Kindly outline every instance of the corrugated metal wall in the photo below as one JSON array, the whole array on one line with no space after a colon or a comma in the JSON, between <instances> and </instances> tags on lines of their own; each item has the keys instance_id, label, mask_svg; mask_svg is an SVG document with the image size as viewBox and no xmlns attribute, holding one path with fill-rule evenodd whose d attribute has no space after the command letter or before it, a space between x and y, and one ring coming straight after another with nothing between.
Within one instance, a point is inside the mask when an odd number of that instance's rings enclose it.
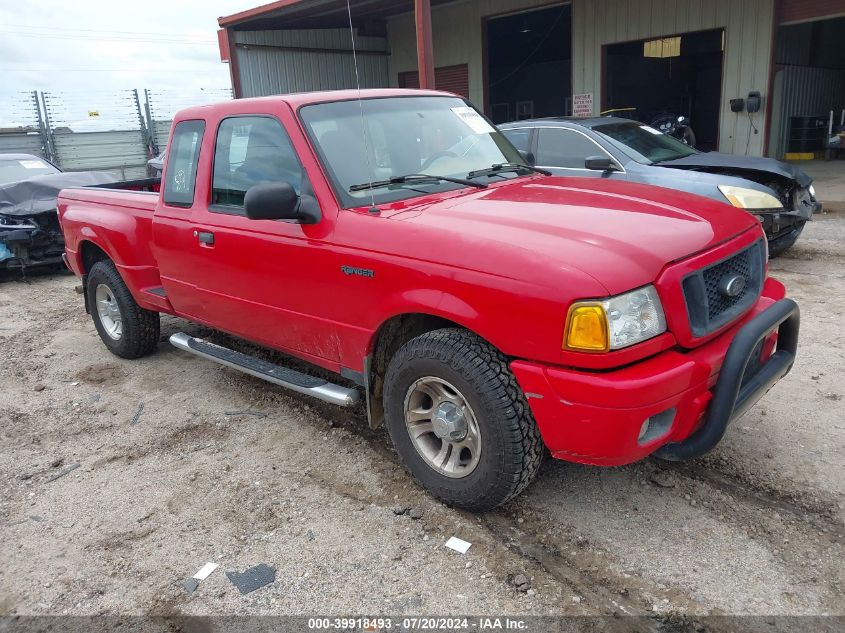
<instances>
[{"instance_id":1,"label":"corrugated metal wall","mask_svg":"<svg viewBox=\"0 0 845 633\"><path fill-rule=\"evenodd\" d=\"M761 133L754 134L747 116L731 113L728 101L734 97L746 97L749 91L757 90L767 99L775 0L596 0L573 0L573 93L593 93L595 112L600 108L602 80L602 47L608 44L718 28L726 28L726 38L720 123L720 150L745 154L747 141L751 155L762 155L765 107L755 118L754 125ZM549 5L538 0L471 0L433 8L432 14L436 65L442 66L468 63L470 72L470 99L480 106L484 101L482 34L482 17L522 9ZM390 62L390 85L396 85L399 72L416 69L416 53L413 14L405 14L388 21L389 38L392 51Z\"/></svg>"},{"instance_id":2,"label":"corrugated metal wall","mask_svg":"<svg viewBox=\"0 0 845 633\"><path fill-rule=\"evenodd\" d=\"M117 172L121 178L129 179L146 177L146 163L148 159L145 138L140 130L108 131L54 133L53 140L59 164L64 171L104 170Z\"/></svg>"},{"instance_id":3,"label":"corrugated metal wall","mask_svg":"<svg viewBox=\"0 0 845 633\"><path fill-rule=\"evenodd\" d=\"M0 154L9 153L20 153L44 156L42 138L39 133L22 133L0 133Z\"/></svg>"},{"instance_id":4,"label":"corrugated metal wall","mask_svg":"<svg viewBox=\"0 0 845 633\"><path fill-rule=\"evenodd\" d=\"M322 30L260 31L235 31L236 54L244 97L258 96L315 90L325 90L355 87L355 73L349 31L344 29L326 29ZM360 80L362 88L388 86L388 46L386 38L356 36Z\"/></svg>"},{"instance_id":5,"label":"corrugated metal wall","mask_svg":"<svg viewBox=\"0 0 845 633\"><path fill-rule=\"evenodd\" d=\"M777 69L775 78L774 99L769 156L781 159L787 150L791 116L817 116L827 121L830 109L835 111L835 119L838 124L841 108L845 106L843 90L845 86L845 70L806 67L800 66L785 66Z\"/></svg>"}]
</instances>

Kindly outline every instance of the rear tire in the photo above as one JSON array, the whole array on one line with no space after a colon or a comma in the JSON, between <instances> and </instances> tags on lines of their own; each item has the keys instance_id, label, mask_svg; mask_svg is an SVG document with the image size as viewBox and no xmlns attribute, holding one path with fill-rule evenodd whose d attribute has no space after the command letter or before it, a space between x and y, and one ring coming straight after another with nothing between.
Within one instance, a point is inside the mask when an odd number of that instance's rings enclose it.
<instances>
[{"instance_id":1,"label":"rear tire","mask_svg":"<svg viewBox=\"0 0 845 633\"><path fill-rule=\"evenodd\" d=\"M541 437L528 405L504 355L474 334L460 329L442 329L420 335L403 345L389 363L386 376L384 398L387 430L403 464L422 486L449 505L477 512L484 512L499 506L520 493L533 481L540 467L544 453ZM449 420L464 419L464 426L448 427ZM438 435L452 429L455 439ZM426 395L434 392L442 394L437 399Z\"/></svg>"},{"instance_id":2,"label":"rear tire","mask_svg":"<svg viewBox=\"0 0 845 633\"><path fill-rule=\"evenodd\" d=\"M104 259L94 264L87 276L86 292L92 318L99 335L106 347L115 355L127 359L135 359L149 354L156 349L160 335L160 326L159 313L140 308L135 301L113 262Z\"/></svg>"}]
</instances>

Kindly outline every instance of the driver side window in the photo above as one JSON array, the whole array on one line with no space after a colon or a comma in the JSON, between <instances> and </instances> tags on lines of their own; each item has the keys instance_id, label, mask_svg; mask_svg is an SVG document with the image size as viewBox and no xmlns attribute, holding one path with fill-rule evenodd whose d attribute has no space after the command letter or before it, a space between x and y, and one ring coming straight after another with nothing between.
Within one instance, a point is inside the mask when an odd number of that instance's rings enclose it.
<instances>
[{"instance_id":1,"label":"driver side window","mask_svg":"<svg viewBox=\"0 0 845 633\"><path fill-rule=\"evenodd\" d=\"M539 128L538 134L536 162L538 166L584 169L586 157L600 155L605 156L606 152L591 139L576 131L560 128Z\"/></svg>"},{"instance_id":2,"label":"driver side window","mask_svg":"<svg viewBox=\"0 0 845 633\"><path fill-rule=\"evenodd\" d=\"M239 116L224 119L218 129L215 147L213 175L210 210L215 212L244 215L243 203L246 191L256 184L268 182L288 182L299 195L301 190L302 168L288 136L282 125L275 118L259 116Z\"/></svg>"}]
</instances>

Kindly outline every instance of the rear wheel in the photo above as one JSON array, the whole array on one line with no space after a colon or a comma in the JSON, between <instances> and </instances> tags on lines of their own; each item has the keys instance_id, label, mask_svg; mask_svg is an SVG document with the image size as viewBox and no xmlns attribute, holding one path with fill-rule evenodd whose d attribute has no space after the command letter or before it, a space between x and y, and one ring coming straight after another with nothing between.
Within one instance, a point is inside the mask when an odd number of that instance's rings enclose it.
<instances>
[{"instance_id":1,"label":"rear wheel","mask_svg":"<svg viewBox=\"0 0 845 633\"><path fill-rule=\"evenodd\" d=\"M403 463L420 484L447 504L477 512L491 510L520 493L536 476L543 457L543 444L527 403L503 355L478 337L461 329L442 329L418 336L404 345L390 361L386 375L384 399L388 432Z\"/></svg>"},{"instance_id":2,"label":"rear wheel","mask_svg":"<svg viewBox=\"0 0 845 633\"><path fill-rule=\"evenodd\" d=\"M86 292L93 321L102 341L112 353L122 358L133 359L144 356L155 350L160 336L159 313L146 310L138 306L112 261L104 260L94 264L87 276Z\"/></svg>"}]
</instances>

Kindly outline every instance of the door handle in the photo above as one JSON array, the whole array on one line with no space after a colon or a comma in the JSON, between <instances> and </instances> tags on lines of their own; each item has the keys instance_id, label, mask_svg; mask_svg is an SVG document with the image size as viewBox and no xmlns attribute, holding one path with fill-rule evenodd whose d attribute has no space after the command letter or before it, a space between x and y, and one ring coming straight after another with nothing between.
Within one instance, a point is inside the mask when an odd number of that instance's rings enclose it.
<instances>
[{"instance_id":1,"label":"door handle","mask_svg":"<svg viewBox=\"0 0 845 633\"><path fill-rule=\"evenodd\" d=\"M205 245L210 246L214 245L214 235L212 232L200 231L194 231L194 235L198 240L201 244Z\"/></svg>"}]
</instances>

